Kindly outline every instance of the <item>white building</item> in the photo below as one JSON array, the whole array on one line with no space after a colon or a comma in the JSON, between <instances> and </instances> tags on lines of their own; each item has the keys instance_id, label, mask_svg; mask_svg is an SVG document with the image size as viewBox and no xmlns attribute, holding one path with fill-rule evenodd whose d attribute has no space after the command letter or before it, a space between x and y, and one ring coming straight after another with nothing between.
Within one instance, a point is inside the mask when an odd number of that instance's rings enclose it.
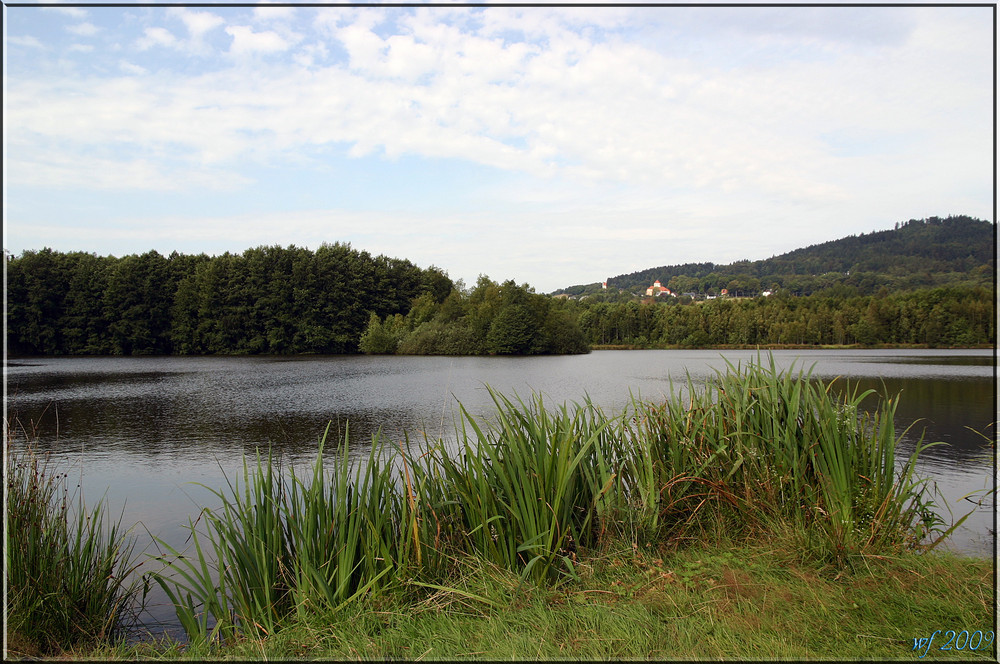
<instances>
[{"instance_id":1,"label":"white building","mask_svg":"<svg viewBox=\"0 0 1000 664\"><path fill-rule=\"evenodd\" d=\"M646 296L655 296L666 295L676 297L676 295L669 289L663 286L659 280L656 280L653 285L646 290Z\"/></svg>"}]
</instances>

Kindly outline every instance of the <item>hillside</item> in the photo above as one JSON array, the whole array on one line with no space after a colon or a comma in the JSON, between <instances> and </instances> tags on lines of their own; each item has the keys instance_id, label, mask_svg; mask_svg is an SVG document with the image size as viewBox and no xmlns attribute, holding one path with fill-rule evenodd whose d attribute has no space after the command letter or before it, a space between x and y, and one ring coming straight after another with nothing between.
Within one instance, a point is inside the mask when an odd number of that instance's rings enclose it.
<instances>
[{"instance_id":1,"label":"hillside","mask_svg":"<svg viewBox=\"0 0 1000 664\"><path fill-rule=\"evenodd\" d=\"M944 219L936 217L899 223L895 229L842 238L757 261L740 261L725 265L698 263L657 267L608 278L608 290L641 293L657 280L676 293L716 294L724 288L733 294L755 295L764 290L785 290L800 296L842 286L849 287L861 295L872 294L884 287L896 292L946 285L992 285L995 268L995 224L965 216L950 216ZM572 295L590 294L602 290L600 283L569 287L557 292Z\"/></svg>"}]
</instances>

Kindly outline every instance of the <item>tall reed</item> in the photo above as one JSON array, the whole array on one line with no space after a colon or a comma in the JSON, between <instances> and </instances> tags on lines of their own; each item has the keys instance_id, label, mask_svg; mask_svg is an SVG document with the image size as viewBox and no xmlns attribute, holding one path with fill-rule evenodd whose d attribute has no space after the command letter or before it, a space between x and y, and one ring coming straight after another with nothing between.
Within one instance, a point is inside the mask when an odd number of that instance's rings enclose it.
<instances>
[{"instance_id":1,"label":"tall reed","mask_svg":"<svg viewBox=\"0 0 1000 664\"><path fill-rule=\"evenodd\" d=\"M112 641L122 637L135 624L140 608L141 579L133 574L137 565L134 554L135 538L121 526L121 518L111 518L103 501L88 510L81 495L72 500L66 485L67 475L50 470L47 456L41 457L31 449L16 450L9 444L6 449L6 510L4 549L7 589L7 621L8 639L14 638L20 647L38 650L40 654L55 654L80 644Z\"/></svg>"},{"instance_id":2,"label":"tall reed","mask_svg":"<svg viewBox=\"0 0 1000 664\"><path fill-rule=\"evenodd\" d=\"M575 549L592 544L594 520L613 481L602 438L612 422L591 403L571 408L565 405L550 413L539 395L526 404L489 390L497 408L495 425L485 427L463 408L458 453L449 453L443 445L436 450L438 487L424 481L420 486L435 493L424 493L423 498L462 531L456 535L460 547L534 580L574 574Z\"/></svg>"},{"instance_id":3,"label":"tall reed","mask_svg":"<svg viewBox=\"0 0 1000 664\"><path fill-rule=\"evenodd\" d=\"M660 405L634 402L636 426L628 429L629 449L636 450L627 466L624 490L643 513L647 530L674 537L697 536L697 531L721 527L730 533L772 529L780 524L791 527L815 555L843 562L846 556L918 539L927 519L925 481L914 478L915 458L928 446L921 443L897 471L895 453L898 440L893 419L898 399L883 395L873 412L863 410L860 403L875 393L845 387L842 398L834 395L833 384L813 379L810 372L778 372L771 357L769 366L753 363L743 369L730 363L699 391L689 380L686 400L677 396Z\"/></svg>"},{"instance_id":4,"label":"tall reed","mask_svg":"<svg viewBox=\"0 0 1000 664\"><path fill-rule=\"evenodd\" d=\"M400 537L407 509L395 485L392 467L381 459L382 445L376 436L366 463L352 465L347 455L349 433L345 434L341 463L329 479L324 471L324 434L309 481L291 472L286 476L275 470L276 460L258 454L252 467L244 458L243 482L230 483L228 492L208 488L223 502L219 510L203 510L200 517L207 524L205 534L200 534L194 522L189 522L193 553L183 553L162 540L156 540L166 549L165 570L152 575L177 608L182 625L192 641L228 640L242 633L262 636L274 633L287 618L310 610L332 611L387 582L387 575L405 562L411 548ZM203 537L208 538L208 548L202 546Z\"/></svg>"},{"instance_id":5,"label":"tall reed","mask_svg":"<svg viewBox=\"0 0 1000 664\"><path fill-rule=\"evenodd\" d=\"M481 422L462 407L454 444L427 441L419 455L401 442L396 449L374 437L367 459L355 464L347 455L349 436L331 474L326 470L323 436L310 474L283 473L269 454L244 463L242 480L217 493L223 507L202 512L203 534L190 522L193 553L183 553L165 544L167 571L153 575L177 607L179 618L193 640L271 635L288 619L314 610L329 612L394 584L441 590L454 574L455 562L472 556L520 574L522 582L543 583L574 578L579 553L629 536L648 543L793 532L806 556L844 565L856 556L915 545L930 523L923 481L914 477L914 464L924 444L896 468L895 398L883 397L874 412L867 414L860 406L872 394L847 387L842 396L807 372L780 372L769 362L727 367L700 389L688 378L687 393L654 405L635 398L622 413L609 417L590 402L548 409L540 395L526 402L491 391L496 416Z\"/></svg>"}]
</instances>

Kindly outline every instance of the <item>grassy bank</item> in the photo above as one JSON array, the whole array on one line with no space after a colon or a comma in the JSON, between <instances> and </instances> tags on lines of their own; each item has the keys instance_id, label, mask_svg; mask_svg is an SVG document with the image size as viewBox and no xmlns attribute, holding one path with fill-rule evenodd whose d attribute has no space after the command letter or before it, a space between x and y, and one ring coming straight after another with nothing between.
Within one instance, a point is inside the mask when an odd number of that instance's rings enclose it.
<instances>
[{"instance_id":1,"label":"grassy bank","mask_svg":"<svg viewBox=\"0 0 1000 664\"><path fill-rule=\"evenodd\" d=\"M496 413L486 422L461 411L456 442L375 440L364 463L321 450L309 469L282 469L266 455L246 460L242 474L217 493L223 507L189 522L191 546L182 552L161 541L163 568L147 577L166 591L190 640L190 645L151 644L99 653L117 657L479 657L484 658L907 657L916 640L939 630L989 630L993 622L992 561L971 561L924 554L925 542L947 534L913 468L922 447L897 465L894 397L885 394L872 414L858 409L869 393L812 381L808 373L783 372L759 362L721 372L705 386L659 404L634 401L625 411L608 415L591 403L548 407L540 396L525 402L494 393Z\"/></svg>"},{"instance_id":2,"label":"grassy bank","mask_svg":"<svg viewBox=\"0 0 1000 664\"><path fill-rule=\"evenodd\" d=\"M609 549L580 556L578 581L557 586L522 584L518 575L473 557L455 561L449 590L402 584L340 611L295 619L273 636L237 639L225 645L146 644L77 652L76 656L103 659L436 659L534 660L549 659L757 660L762 659L915 659L996 660L995 642L988 639L994 627L993 563L987 560L970 560L936 553L870 557L853 571L802 562L791 539L644 549ZM961 650L942 651L948 630L986 631L973 651L966 641ZM914 650L914 639L927 638L942 629L929 647Z\"/></svg>"}]
</instances>

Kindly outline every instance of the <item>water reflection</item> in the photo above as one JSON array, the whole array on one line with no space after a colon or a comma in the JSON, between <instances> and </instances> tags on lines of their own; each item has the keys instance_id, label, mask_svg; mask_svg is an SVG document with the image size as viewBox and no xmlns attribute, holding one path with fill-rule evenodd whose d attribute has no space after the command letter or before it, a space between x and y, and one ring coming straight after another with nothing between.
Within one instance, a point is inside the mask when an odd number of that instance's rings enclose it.
<instances>
[{"instance_id":1,"label":"water reflection","mask_svg":"<svg viewBox=\"0 0 1000 664\"><path fill-rule=\"evenodd\" d=\"M992 389L976 380L935 380L887 377L883 378L855 378L834 384L840 394L856 389L861 393L870 390L874 392L862 401L863 409L874 410L885 396L899 397L896 413L897 434L910 427L903 439L903 451L910 453L922 437L924 443L941 441L948 444L929 448L925 453L927 457L959 463L980 457L984 444L994 436L995 415Z\"/></svg>"},{"instance_id":2,"label":"water reflection","mask_svg":"<svg viewBox=\"0 0 1000 664\"><path fill-rule=\"evenodd\" d=\"M689 378L697 386L730 363L741 365L758 358L755 352L682 351L610 352L572 357L540 358L333 357L259 358L86 358L36 359L8 363L8 415L38 439L39 446L50 451L137 455L150 459L166 455L189 457L193 465L215 456L232 457L259 447L271 447L294 458L311 456L329 423L336 442L348 428L359 454L378 433L392 440L448 437L453 433L459 400L474 416L485 417L494 410L486 384L507 395L541 393L553 404L590 399L611 413L626 406L632 394L653 401L683 391ZM801 369L827 381L839 376L834 389L874 390L877 395L901 395L896 421L900 429L917 422L903 441L911 446L920 436L949 443L927 451L928 458L960 464L980 454L985 440L970 429L992 437L996 415L990 351L849 351L787 351L773 354L778 367ZM864 404L873 408L879 397L871 395Z\"/></svg>"}]
</instances>

